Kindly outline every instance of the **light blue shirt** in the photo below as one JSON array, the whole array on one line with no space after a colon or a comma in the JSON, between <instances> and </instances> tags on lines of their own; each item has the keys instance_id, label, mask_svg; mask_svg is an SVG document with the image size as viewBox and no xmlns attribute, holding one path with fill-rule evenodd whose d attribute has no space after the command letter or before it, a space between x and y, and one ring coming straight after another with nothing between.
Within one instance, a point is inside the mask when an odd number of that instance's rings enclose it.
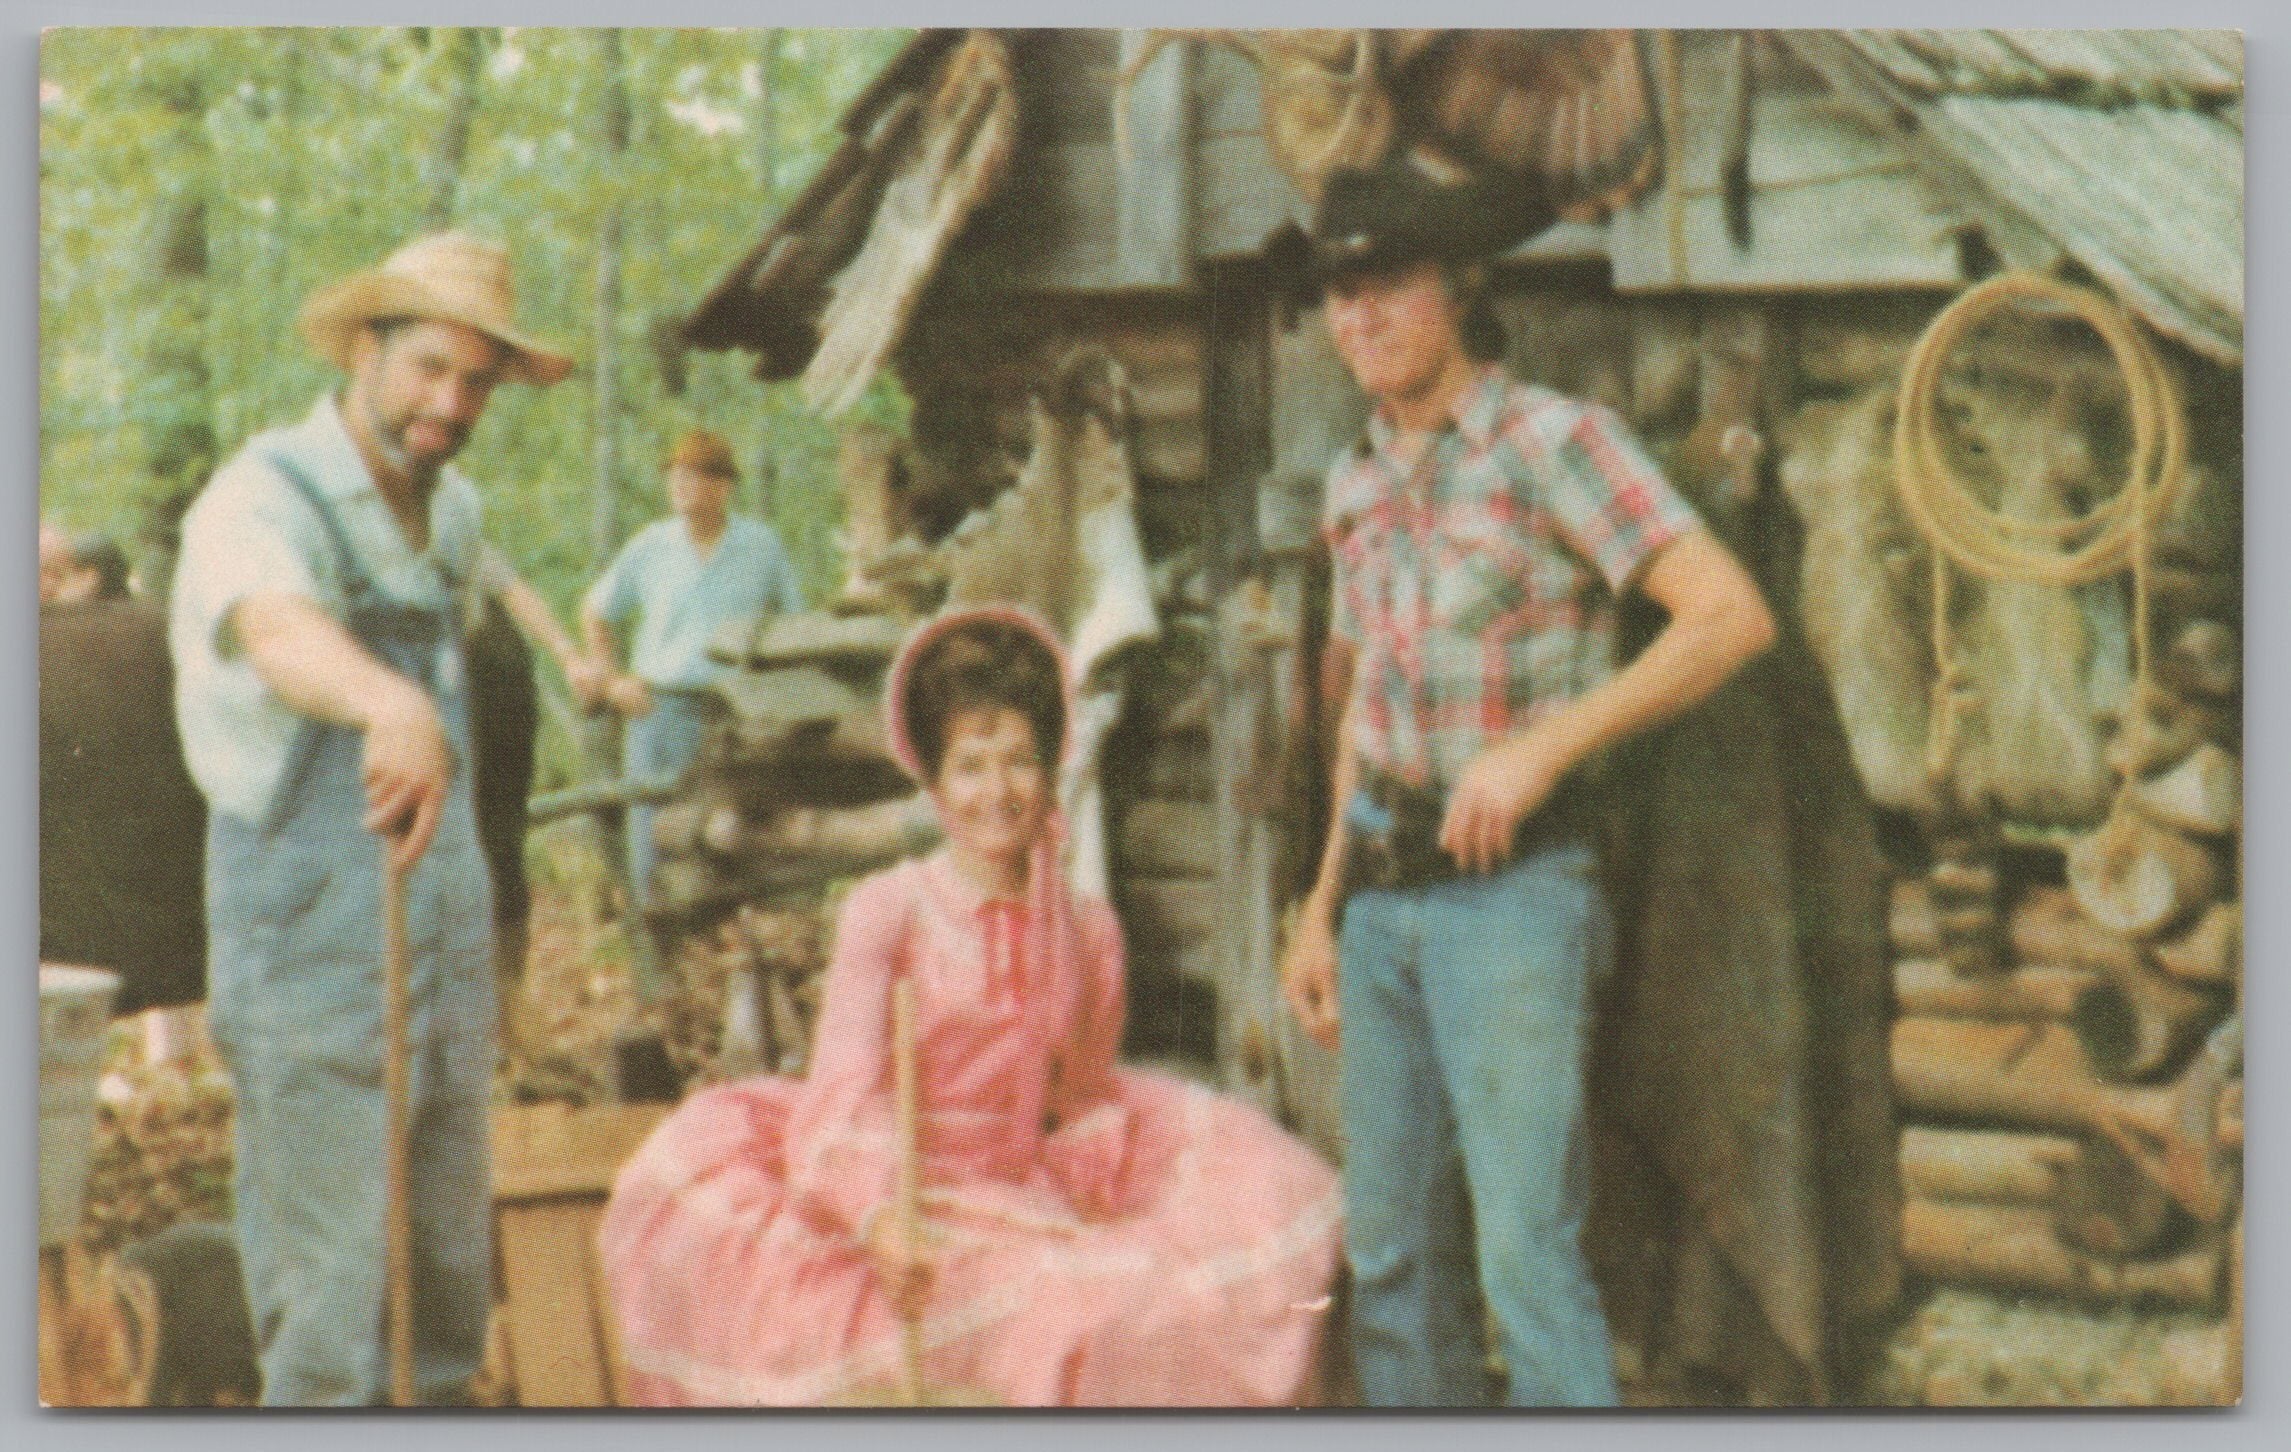
<instances>
[{"instance_id":1,"label":"light blue shirt","mask_svg":"<svg viewBox=\"0 0 2291 1452\"><path fill-rule=\"evenodd\" d=\"M305 597L341 620L345 599L337 553L308 502L263 456L282 455L299 468L331 507L362 570L383 593L400 602L435 609L451 605L467 612L473 600L480 543L480 503L475 487L451 467L443 471L431 498L428 549L413 550L348 434L333 396L326 396L297 424L257 434L213 476L184 518L182 548L170 601L169 642L175 669L176 708L187 765L212 808L253 822L265 817L301 720L257 675L232 628L232 610L250 594L279 593Z\"/></svg>"},{"instance_id":2,"label":"light blue shirt","mask_svg":"<svg viewBox=\"0 0 2291 1452\"><path fill-rule=\"evenodd\" d=\"M772 526L750 517L732 516L711 552L702 559L682 518L672 516L647 525L629 540L585 596L584 609L615 626L636 618L629 669L652 687L676 690L703 690L715 680L721 669L705 655L708 642L727 621L802 611L805 603L786 550Z\"/></svg>"}]
</instances>

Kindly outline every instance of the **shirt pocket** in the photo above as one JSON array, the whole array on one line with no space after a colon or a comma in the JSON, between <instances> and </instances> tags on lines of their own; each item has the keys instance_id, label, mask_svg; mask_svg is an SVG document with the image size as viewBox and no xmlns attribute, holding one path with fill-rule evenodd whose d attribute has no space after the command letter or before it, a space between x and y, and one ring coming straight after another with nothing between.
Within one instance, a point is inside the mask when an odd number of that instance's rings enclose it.
<instances>
[{"instance_id":1,"label":"shirt pocket","mask_svg":"<svg viewBox=\"0 0 2291 1452\"><path fill-rule=\"evenodd\" d=\"M1432 615L1441 628L1466 636L1481 637L1499 621L1517 611L1529 598L1534 560L1518 527L1499 521L1474 518L1445 532L1431 589Z\"/></svg>"}]
</instances>

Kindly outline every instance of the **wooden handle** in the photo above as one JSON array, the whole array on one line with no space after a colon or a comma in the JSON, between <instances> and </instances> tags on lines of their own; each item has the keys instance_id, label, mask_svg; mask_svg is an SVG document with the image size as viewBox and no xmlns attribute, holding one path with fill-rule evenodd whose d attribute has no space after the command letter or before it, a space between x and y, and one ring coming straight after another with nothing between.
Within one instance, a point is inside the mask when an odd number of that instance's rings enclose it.
<instances>
[{"instance_id":1,"label":"wooden handle","mask_svg":"<svg viewBox=\"0 0 2291 1452\"><path fill-rule=\"evenodd\" d=\"M390 1404L408 1408L415 1404L413 1340L412 1259L409 1178L409 966L406 923L405 870L385 858L383 882L384 1086L386 1151L386 1323Z\"/></svg>"},{"instance_id":2,"label":"wooden handle","mask_svg":"<svg viewBox=\"0 0 2291 1452\"><path fill-rule=\"evenodd\" d=\"M913 1265L920 1251L919 1107L914 988L912 978L902 975L893 984L892 1020L896 1129L898 1158L894 1208L897 1232L909 1264ZM900 1394L904 1405L923 1405L922 1344L919 1310L901 1299L902 1355Z\"/></svg>"}]
</instances>

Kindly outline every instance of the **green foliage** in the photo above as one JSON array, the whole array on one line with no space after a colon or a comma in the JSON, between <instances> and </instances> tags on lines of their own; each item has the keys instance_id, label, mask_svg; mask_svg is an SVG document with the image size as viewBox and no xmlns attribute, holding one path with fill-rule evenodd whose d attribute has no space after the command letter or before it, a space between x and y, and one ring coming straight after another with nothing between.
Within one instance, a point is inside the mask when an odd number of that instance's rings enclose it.
<instances>
[{"instance_id":1,"label":"green foliage","mask_svg":"<svg viewBox=\"0 0 2291 1452\"><path fill-rule=\"evenodd\" d=\"M333 375L300 344L293 317L313 288L376 261L421 227L454 94L458 36L438 29L52 29L43 40L41 106L42 510L71 526L134 535L149 506L175 486L154 467L196 452L200 424L225 455L252 431L298 417ZM616 174L604 141L599 46L589 30L483 30L472 127L455 195L454 223L512 246L524 319L587 364L597 357L596 244L608 207L626 208L621 307L610 323L620 396L618 509L623 535L661 510L656 463L679 431L702 422L733 439L744 461L769 456L770 500L749 499L780 526L810 590L823 594L836 579L835 429L807 413L790 387L756 383L742 354L691 357L681 396L670 395L651 339L657 324L691 309L834 147L841 110L907 37L902 31L782 31L773 68L774 176L763 177L760 149L763 31L637 29L624 32L631 143ZM503 389L461 461L486 495L490 534L567 617L591 571L587 535L596 432L594 379L585 369L552 390ZM184 249L187 216L203 224L204 272L168 268ZM859 414L898 425L905 405L885 379Z\"/></svg>"}]
</instances>

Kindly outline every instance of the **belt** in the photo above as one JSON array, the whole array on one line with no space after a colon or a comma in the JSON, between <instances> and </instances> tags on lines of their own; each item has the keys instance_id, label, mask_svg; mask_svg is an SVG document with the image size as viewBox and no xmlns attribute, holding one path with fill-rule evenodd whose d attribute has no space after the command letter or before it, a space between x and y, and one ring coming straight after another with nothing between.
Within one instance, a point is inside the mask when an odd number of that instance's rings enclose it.
<instances>
[{"instance_id":1,"label":"belt","mask_svg":"<svg viewBox=\"0 0 2291 1452\"><path fill-rule=\"evenodd\" d=\"M1434 788L1414 786L1362 762L1359 770L1356 800L1346 811L1348 838L1342 881L1344 896L1363 889L1409 889L1466 876L1464 868L1437 842L1447 806L1446 794ZM1592 831L1591 793L1586 783L1571 775L1516 829L1509 861L1559 845L1587 840Z\"/></svg>"}]
</instances>

